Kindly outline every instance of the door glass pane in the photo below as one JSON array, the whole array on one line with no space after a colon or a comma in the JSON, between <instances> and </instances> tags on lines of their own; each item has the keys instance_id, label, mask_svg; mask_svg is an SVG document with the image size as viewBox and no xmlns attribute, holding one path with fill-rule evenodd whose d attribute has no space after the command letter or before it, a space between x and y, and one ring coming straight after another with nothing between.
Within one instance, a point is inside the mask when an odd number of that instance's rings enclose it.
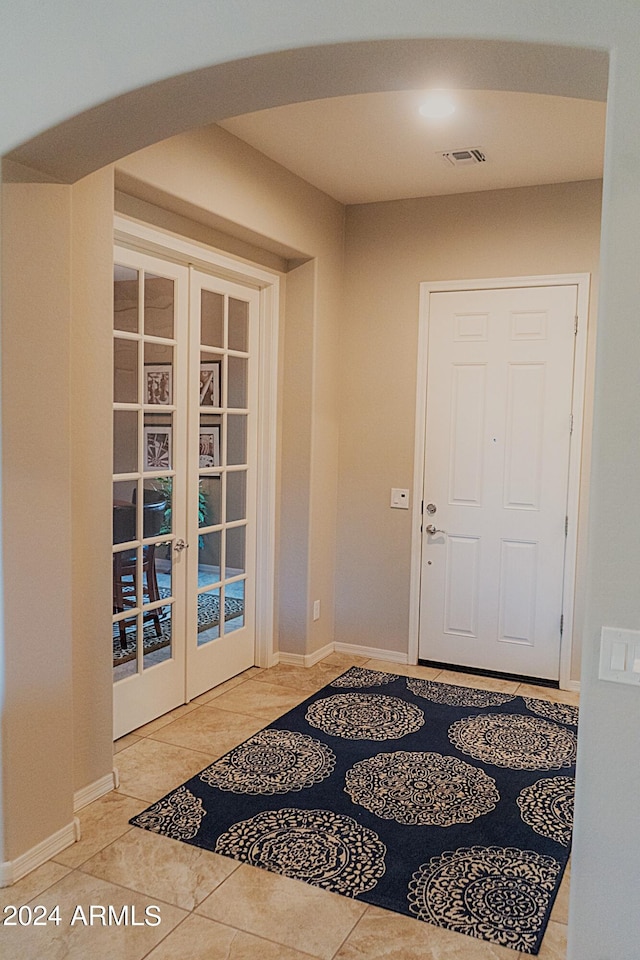
<instances>
[{"instance_id":1,"label":"door glass pane","mask_svg":"<svg viewBox=\"0 0 640 960\"><path fill-rule=\"evenodd\" d=\"M226 506L226 521L231 522L246 518L246 471L233 471L227 473Z\"/></svg>"},{"instance_id":2,"label":"door glass pane","mask_svg":"<svg viewBox=\"0 0 640 960\"><path fill-rule=\"evenodd\" d=\"M113 622L112 630L113 636L113 680L116 682L137 673L137 645L138 629L136 616Z\"/></svg>"},{"instance_id":3,"label":"door glass pane","mask_svg":"<svg viewBox=\"0 0 640 960\"><path fill-rule=\"evenodd\" d=\"M206 586L220 581L220 563L221 531L216 531L199 535L198 554L198 586Z\"/></svg>"},{"instance_id":4,"label":"door glass pane","mask_svg":"<svg viewBox=\"0 0 640 960\"><path fill-rule=\"evenodd\" d=\"M202 414L200 418L199 445L199 465L200 469L219 467L221 463L221 416L214 417Z\"/></svg>"},{"instance_id":5,"label":"door glass pane","mask_svg":"<svg viewBox=\"0 0 640 960\"><path fill-rule=\"evenodd\" d=\"M169 279L146 273L144 284L144 331L147 336L174 338L174 281Z\"/></svg>"},{"instance_id":6,"label":"door glass pane","mask_svg":"<svg viewBox=\"0 0 640 960\"><path fill-rule=\"evenodd\" d=\"M173 347L168 345L146 342L144 348L144 392L142 400L145 404L164 405L171 405L173 401Z\"/></svg>"},{"instance_id":7,"label":"door glass pane","mask_svg":"<svg viewBox=\"0 0 640 960\"><path fill-rule=\"evenodd\" d=\"M245 550L246 528L242 526L240 527L230 528L226 530L226 546L225 577L230 578L245 572Z\"/></svg>"},{"instance_id":8,"label":"door glass pane","mask_svg":"<svg viewBox=\"0 0 640 960\"><path fill-rule=\"evenodd\" d=\"M201 290L201 327L200 341L203 346L224 347L224 295L206 290Z\"/></svg>"},{"instance_id":9,"label":"door glass pane","mask_svg":"<svg viewBox=\"0 0 640 960\"><path fill-rule=\"evenodd\" d=\"M138 598L138 549L134 548L113 553L113 611L114 615L136 607Z\"/></svg>"},{"instance_id":10,"label":"door glass pane","mask_svg":"<svg viewBox=\"0 0 640 960\"><path fill-rule=\"evenodd\" d=\"M220 474L208 476L201 476L199 486L198 523L199 527L204 527L213 526L221 523L221 511L222 499L221 495L222 483L222 479Z\"/></svg>"},{"instance_id":11,"label":"door glass pane","mask_svg":"<svg viewBox=\"0 0 640 960\"><path fill-rule=\"evenodd\" d=\"M165 606L144 612L144 644L143 669L147 669L171 658L172 652L172 605L168 604Z\"/></svg>"},{"instance_id":12,"label":"door glass pane","mask_svg":"<svg viewBox=\"0 0 640 960\"><path fill-rule=\"evenodd\" d=\"M122 410L116 410L114 414L114 474L137 472L138 458L138 415L136 411Z\"/></svg>"},{"instance_id":13,"label":"door glass pane","mask_svg":"<svg viewBox=\"0 0 640 960\"><path fill-rule=\"evenodd\" d=\"M244 610L245 598L245 580L225 585L225 612L224 633L227 634L244 626L245 622Z\"/></svg>"},{"instance_id":14,"label":"door glass pane","mask_svg":"<svg viewBox=\"0 0 640 960\"><path fill-rule=\"evenodd\" d=\"M200 646L213 640L217 639L220 635L220 588L213 590L204 592L198 595L197 601L198 605L198 628L197 645Z\"/></svg>"},{"instance_id":15,"label":"door glass pane","mask_svg":"<svg viewBox=\"0 0 640 960\"><path fill-rule=\"evenodd\" d=\"M214 354L201 353L200 370L200 398L199 402L201 407L210 407L219 408L222 404L222 363L220 359L216 359Z\"/></svg>"},{"instance_id":16,"label":"door glass pane","mask_svg":"<svg viewBox=\"0 0 640 960\"><path fill-rule=\"evenodd\" d=\"M229 298L228 314L229 331L228 335L229 339L228 346L230 350L234 350L248 352L248 303L234 298Z\"/></svg>"},{"instance_id":17,"label":"door glass pane","mask_svg":"<svg viewBox=\"0 0 640 960\"><path fill-rule=\"evenodd\" d=\"M129 332L138 332L138 302L139 294L138 271L115 264L114 269L114 329Z\"/></svg>"},{"instance_id":18,"label":"door glass pane","mask_svg":"<svg viewBox=\"0 0 640 960\"><path fill-rule=\"evenodd\" d=\"M246 463L247 450L247 417L243 415L233 415L229 414L227 418L227 464L233 465Z\"/></svg>"},{"instance_id":19,"label":"door glass pane","mask_svg":"<svg viewBox=\"0 0 640 960\"><path fill-rule=\"evenodd\" d=\"M138 341L115 338L114 343L114 402L119 403L138 403Z\"/></svg>"},{"instance_id":20,"label":"door glass pane","mask_svg":"<svg viewBox=\"0 0 640 960\"><path fill-rule=\"evenodd\" d=\"M172 533L172 505L173 479L168 477L144 480L144 537L147 538Z\"/></svg>"},{"instance_id":21,"label":"door glass pane","mask_svg":"<svg viewBox=\"0 0 640 960\"><path fill-rule=\"evenodd\" d=\"M137 526L136 505L134 501L135 481L122 481L113 483L113 544L119 544L137 539Z\"/></svg>"},{"instance_id":22,"label":"door glass pane","mask_svg":"<svg viewBox=\"0 0 640 960\"><path fill-rule=\"evenodd\" d=\"M161 417L153 413L146 413L144 419L143 458L143 471L161 471L173 469L172 418L170 414Z\"/></svg>"},{"instance_id":23,"label":"door glass pane","mask_svg":"<svg viewBox=\"0 0 640 960\"><path fill-rule=\"evenodd\" d=\"M228 397L227 404L229 407L242 408L246 408L248 404L247 388L248 366L248 359L229 355L228 360Z\"/></svg>"},{"instance_id":24,"label":"door glass pane","mask_svg":"<svg viewBox=\"0 0 640 960\"><path fill-rule=\"evenodd\" d=\"M165 513L168 506L170 513L171 507L166 495L162 490L147 488L145 483L144 498L143 527L143 538L150 538L160 536L164 532L168 532L165 517Z\"/></svg>"}]
</instances>

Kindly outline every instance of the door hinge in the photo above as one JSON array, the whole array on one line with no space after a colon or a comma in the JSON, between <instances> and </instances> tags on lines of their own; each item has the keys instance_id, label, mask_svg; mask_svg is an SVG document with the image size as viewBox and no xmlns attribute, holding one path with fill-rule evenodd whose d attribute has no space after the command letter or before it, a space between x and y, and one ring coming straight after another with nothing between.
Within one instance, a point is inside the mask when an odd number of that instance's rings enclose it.
<instances>
[{"instance_id":1,"label":"door hinge","mask_svg":"<svg viewBox=\"0 0 640 960\"><path fill-rule=\"evenodd\" d=\"M563 634L564 620L564 615L562 614L560 618L560 635L562 638Z\"/></svg>"},{"instance_id":2,"label":"door hinge","mask_svg":"<svg viewBox=\"0 0 640 960\"><path fill-rule=\"evenodd\" d=\"M579 319L577 315L576 315L574 319L574 335L577 335L578 331L578 327Z\"/></svg>"},{"instance_id":3,"label":"door hinge","mask_svg":"<svg viewBox=\"0 0 640 960\"><path fill-rule=\"evenodd\" d=\"M566 516L565 517L565 524L564 528L565 532L565 537L569 536L568 535L568 531L569 521L568 515Z\"/></svg>"},{"instance_id":4,"label":"door hinge","mask_svg":"<svg viewBox=\"0 0 640 960\"><path fill-rule=\"evenodd\" d=\"M574 425L574 417L573 413L571 413L570 418L570 435L574 434L573 433Z\"/></svg>"}]
</instances>

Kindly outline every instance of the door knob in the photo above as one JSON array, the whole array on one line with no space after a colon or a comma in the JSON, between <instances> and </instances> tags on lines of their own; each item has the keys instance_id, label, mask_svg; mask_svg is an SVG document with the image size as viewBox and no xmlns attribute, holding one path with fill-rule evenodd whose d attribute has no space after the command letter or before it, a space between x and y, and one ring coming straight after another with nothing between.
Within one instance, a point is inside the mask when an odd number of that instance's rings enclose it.
<instances>
[{"instance_id":1,"label":"door knob","mask_svg":"<svg viewBox=\"0 0 640 960\"><path fill-rule=\"evenodd\" d=\"M438 529L432 524L428 524L425 529L428 534L432 536L438 533L446 534L446 530Z\"/></svg>"},{"instance_id":2,"label":"door knob","mask_svg":"<svg viewBox=\"0 0 640 960\"><path fill-rule=\"evenodd\" d=\"M174 545L174 549L176 552L180 552L187 548L188 546L183 539L179 539Z\"/></svg>"}]
</instances>

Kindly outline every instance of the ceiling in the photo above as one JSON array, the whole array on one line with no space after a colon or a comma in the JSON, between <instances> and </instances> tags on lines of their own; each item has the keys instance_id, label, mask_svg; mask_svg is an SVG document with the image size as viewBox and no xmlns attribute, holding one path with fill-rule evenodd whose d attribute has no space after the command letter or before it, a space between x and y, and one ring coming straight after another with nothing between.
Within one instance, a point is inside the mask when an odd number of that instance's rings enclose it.
<instances>
[{"instance_id":1,"label":"ceiling","mask_svg":"<svg viewBox=\"0 0 640 960\"><path fill-rule=\"evenodd\" d=\"M368 203L406 198L441 195L600 178L602 174L606 106L604 102L528 93L465 89L451 92L457 107L451 117L428 121L417 112L426 92L418 90L358 94L280 106L220 121L220 125L286 168L344 204ZM487 161L473 166L452 167L438 153L466 148L481 149Z\"/></svg>"}]
</instances>

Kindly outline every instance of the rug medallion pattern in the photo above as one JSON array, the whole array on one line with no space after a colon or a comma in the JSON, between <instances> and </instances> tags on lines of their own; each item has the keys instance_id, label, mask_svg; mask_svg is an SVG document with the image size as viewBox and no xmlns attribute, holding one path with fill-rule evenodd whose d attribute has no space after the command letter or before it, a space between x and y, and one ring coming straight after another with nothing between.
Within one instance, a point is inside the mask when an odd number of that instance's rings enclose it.
<instances>
[{"instance_id":1,"label":"rug medallion pattern","mask_svg":"<svg viewBox=\"0 0 640 960\"><path fill-rule=\"evenodd\" d=\"M518 770L547 770L573 766L576 758L577 742L574 733L545 720L526 716L479 715L458 721L450 727L449 734L451 743L464 753L476 759L500 766Z\"/></svg>"},{"instance_id":2,"label":"rug medallion pattern","mask_svg":"<svg viewBox=\"0 0 640 960\"><path fill-rule=\"evenodd\" d=\"M317 740L298 732L266 729L261 731L201 772L199 776L203 782L223 790L237 793L271 795L301 790L329 777L335 765L335 755L329 747Z\"/></svg>"},{"instance_id":3,"label":"rug medallion pattern","mask_svg":"<svg viewBox=\"0 0 640 960\"><path fill-rule=\"evenodd\" d=\"M555 840L564 846L568 846L570 842L573 822L575 790L574 778L569 777L556 777L548 779L543 779L523 789L517 799L523 821L539 834Z\"/></svg>"},{"instance_id":4,"label":"rug medallion pattern","mask_svg":"<svg viewBox=\"0 0 640 960\"><path fill-rule=\"evenodd\" d=\"M482 707L501 705L514 699L515 695L506 694L490 691L481 690L449 684L410 678L406 682L408 689L417 695L433 702L453 705Z\"/></svg>"},{"instance_id":5,"label":"rug medallion pattern","mask_svg":"<svg viewBox=\"0 0 640 960\"><path fill-rule=\"evenodd\" d=\"M577 708L354 667L131 820L132 824L250 864L523 953L537 954L569 854L571 839Z\"/></svg>"},{"instance_id":6,"label":"rug medallion pattern","mask_svg":"<svg viewBox=\"0 0 640 960\"><path fill-rule=\"evenodd\" d=\"M405 824L425 824L447 826L457 823L468 823L494 809L500 798L493 779L482 770L454 757L441 755L433 752L400 752L381 754L359 762L347 772L345 789L353 801L380 817Z\"/></svg>"},{"instance_id":7,"label":"rug medallion pattern","mask_svg":"<svg viewBox=\"0 0 640 960\"><path fill-rule=\"evenodd\" d=\"M551 857L544 857L532 851L524 851L514 848L474 847L445 853L422 866L413 876L409 895L411 912L421 919L437 923L461 933L486 939L491 942L525 952L532 952L549 900L561 869L560 863Z\"/></svg>"},{"instance_id":8,"label":"rug medallion pattern","mask_svg":"<svg viewBox=\"0 0 640 960\"><path fill-rule=\"evenodd\" d=\"M219 837L215 847L217 853L345 895L353 897L373 888L384 873L386 848L374 831L357 823L354 819L325 810L282 809L261 813L248 820L237 823Z\"/></svg>"},{"instance_id":9,"label":"rug medallion pattern","mask_svg":"<svg viewBox=\"0 0 640 960\"><path fill-rule=\"evenodd\" d=\"M361 694L353 693L336 695L312 704L307 711L306 716L308 723L335 737L357 740L373 740L377 741L399 739L418 730L424 724L424 713L416 706L400 699L379 694Z\"/></svg>"}]
</instances>

